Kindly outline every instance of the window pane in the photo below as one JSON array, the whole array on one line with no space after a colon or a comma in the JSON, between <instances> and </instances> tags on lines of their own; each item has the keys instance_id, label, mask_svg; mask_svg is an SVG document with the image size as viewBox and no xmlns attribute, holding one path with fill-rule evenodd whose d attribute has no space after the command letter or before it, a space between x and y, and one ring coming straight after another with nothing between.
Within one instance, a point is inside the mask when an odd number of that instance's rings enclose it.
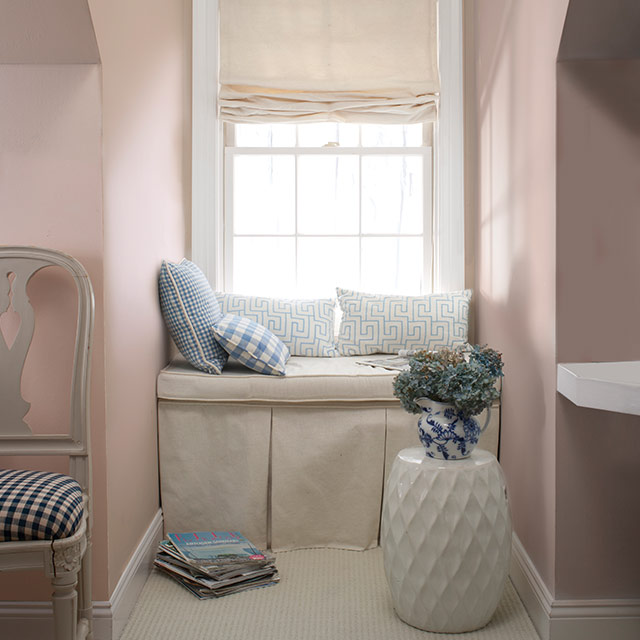
<instances>
[{"instance_id":1,"label":"window pane","mask_svg":"<svg viewBox=\"0 0 640 640\"><path fill-rule=\"evenodd\" d=\"M304 234L347 234L358 233L358 218L359 214L358 195L359 188L357 156L313 155L313 156L298 156L298 232Z\"/></svg>"},{"instance_id":2,"label":"window pane","mask_svg":"<svg viewBox=\"0 0 640 640\"><path fill-rule=\"evenodd\" d=\"M233 226L234 234L290 234L295 232L295 158L291 155L273 156L275 155L255 156L235 155L234 160L233 191L233 207L234 213Z\"/></svg>"},{"instance_id":3,"label":"window pane","mask_svg":"<svg viewBox=\"0 0 640 640\"><path fill-rule=\"evenodd\" d=\"M367 156L362 158L362 232L366 234L380 234L384 233L397 234L422 234L424 213L423 206L423 159L418 156Z\"/></svg>"},{"instance_id":4,"label":"window pane","mask_svg":"<svg viewBox=\"0 0 640 640\"><path fill-rule=\"evenodd\" d=\"M310 123L306 124L298 125L298 146L305 147L322 147L331 143L337 143L341 146L346 147L354 147L359 145L359 125L342 123Z\"/></svg>"},{"instance_id":5,"label":"window pane","mask_svg":"<svg viewBox=\"0 0 640 640\"><path fill-rule=\"evenodd\" d=\"M298 269L301 297L329 297L334 298L336 294L336 286L357 289L359 284L359 238L315 237L313 238L300 238L298 246Z\"/></svg>"},{"instance_id":6,"label":"window pane","mask_svg":"<svg viewBox=\"0 0 640 640\"><path fill-rule=\"evenodd\" d=\"M422 124L413 124L409 125L362 125L362 147L382 147L386 146L405 147L413 147L422 146L423 142L422 140L423 134Z\"/></svg>"},{"instance_id":7,"label":"window pane","mask_svg":"<svg viewBox=\"0 0 640 640\"><path fill-rule=\"evenodd\" d=\"M422 292L424 267L423 266L423 242L421 238L362 238L362 290L373 293L395 293L413 295L418 295Z\"/></svg>"},{"instance_id":8,"label":"window pane","mask_svg":"<svg viewBox=\"0 0 640 640\"><path fill-rule=\"evenodd\" d=\"M234 126L235 140L235 146L240 147L293 147L296 143L296 125L292 124L238 124Z\"/></svg>"},{"instance_id":9,"label":"window pane","mask_svg":"<svg viewBox=\"0 0 640 640\"><path fill-rule=\"evenodd\" d=\"M295 297L296 284L295 269L295 238L287 238L243 237L234 239L233 270L233 291L249 295L257 295L273 297Z\"/></svg>"},{"instance_id":10,"label":"window pane","mask_svg":"<svg viewBox=\"0 0 640 640\"><path fill-rule=\"evenodd\" d=\"M233 238L233 262L229 283L236 292L279 297L334 297L336 286L376 292L418 294L430 291L430 282L423 282L425 271L423 262L424 232L430 228L424 214L431 211L430 175L424 176L426 157L423 153L423 125L359 125L339 123L308 123L296 125L234 125L236 149L228 151L231 163L226 166L230 172L227 228ZM349 152L348 156L324 146L328 143L337 143L342 147L374 147L378 149ZM406 155L390 154L384 146L411 147ZM269 147L298 146L298 152L273 153ZM242 151L241 146L257 147L251 151Z\"/></svg>"}]
</instances>

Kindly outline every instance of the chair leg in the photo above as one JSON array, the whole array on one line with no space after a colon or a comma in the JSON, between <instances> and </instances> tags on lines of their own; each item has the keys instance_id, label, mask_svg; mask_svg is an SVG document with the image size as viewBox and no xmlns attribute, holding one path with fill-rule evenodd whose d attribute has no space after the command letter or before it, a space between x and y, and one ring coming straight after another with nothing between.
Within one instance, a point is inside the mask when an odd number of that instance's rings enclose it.
<instances>
[{"instance_id":1,"label":"chair leg","mask_svg":"<svg viewBox=\"0 0 640 640\"><path fill-rule=\"evenodd\" d=\"M54 619L54 636L55 640L76 640L77 612L77 571L73 572L66 572L56 577L53 577L51 581L53 589L52 599Z\"/></svg>"},{"instance_id":2,"label":"chair leg","mask_svg":"<svg viewBox=\"0 0 640 640\"><path fill-rule=\"evenodd\" d=\"M93 610L92 605L92 566L91 559L92 545L90 537L87 541L87 545L79 575L78 594L78 617L80 620L85 619L88 628L86 640L92 640L93 636L92 631Z\"/></svg>"}]
</instances>

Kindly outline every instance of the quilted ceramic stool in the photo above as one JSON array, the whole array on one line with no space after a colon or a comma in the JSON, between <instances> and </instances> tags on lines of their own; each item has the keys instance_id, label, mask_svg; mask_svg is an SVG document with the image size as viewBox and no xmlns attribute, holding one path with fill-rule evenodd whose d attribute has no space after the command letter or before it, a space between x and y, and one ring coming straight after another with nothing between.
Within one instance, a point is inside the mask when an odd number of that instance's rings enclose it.
<instances>
[{"instance_id":1,"label":"quilted ceramic stool","mask_svg":"<svg viewBox=\"0 0 640 640\"><path fill-rule=\"evenodd\" d=\"M422 447L403 449L396 457L389 476L383 505L381 535L385 572L395 610L400 619L413 626L427 631L457 633L478 629L489 622L501 598L507 577L511 544L511 526L504 476L495 456L486 451L477 449L467 459L450 461L427 458Z\"/></svg>"}]
</instances>

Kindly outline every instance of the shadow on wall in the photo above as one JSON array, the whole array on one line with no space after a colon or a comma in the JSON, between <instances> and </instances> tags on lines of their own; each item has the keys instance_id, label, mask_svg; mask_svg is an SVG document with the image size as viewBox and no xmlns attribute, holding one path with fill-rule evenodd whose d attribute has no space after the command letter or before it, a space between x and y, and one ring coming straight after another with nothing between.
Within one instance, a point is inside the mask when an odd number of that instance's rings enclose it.
<instances>
[{"instance_id":1,"label":"shadow on wall","mask_svg":"<svg viewBox=\"0 0 640 640\"><path fill-rule=\"evenodd\" d=\"M592 102L613 118L627 135L640 139L640 58L633 60L620 60L615 62L616 68L616 74L611 74L611 67L612 61L606 60L571 61L559 62L565 72L565 76L581 88L585 94L589 96ZM640 156L640 142L635 149Z\"/></svg>"},{"instance_id":2,"label":"shadow on wall","mask_svg":"<svg viewBox=\"0 0 640 640\"><path fill-rule=\"evenodd\" d=\"M497 303L492 299L483 297L481 303L487 311L485 316L490 316L494 326L483 331L483 341L489 340L491 345L499 350L506 351L502 403L503 431L508 446L512 436L517 435L517 444L526 448L534 459L542 457L540 430L547 424L552 424L554 417L554 407L549 407L545 398L544 374L545 364L535 346L527 337L535 333L531 315L528 311L526 293L531 276L526 260L520 259L511 268L511 276L510 287L504 303ZM539 429L524 428L524 422L518 419L518 416L526 417L526 424L537 424ZM526 392L522 394L522 388L526 388Z\"/></svg>"},{"instance_id":3,"label":"shadow on wall","mask_svg":"<svg viewBox=\"0 0 640 640\"><path fill-rule=\"evenodd\" d=\"M558 54L559 61L636 59L640 57L640 4L635 0L570 0Z\"/></svg>"}]
</instances>

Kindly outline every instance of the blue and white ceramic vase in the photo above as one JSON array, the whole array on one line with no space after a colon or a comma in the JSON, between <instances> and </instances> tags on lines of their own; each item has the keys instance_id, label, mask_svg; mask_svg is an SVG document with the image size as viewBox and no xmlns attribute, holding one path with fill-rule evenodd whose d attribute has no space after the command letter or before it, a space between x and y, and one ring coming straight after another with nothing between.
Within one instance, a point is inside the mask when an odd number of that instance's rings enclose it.
<instances>
[{"instance_id":1,"label":"blue and white ceramic vase","mask_svg":"<svg viewBox=\"0 0 640 640\"><path fill-rule=\"evenodd\" d=\"M463 459L469 456L477 444L481 434L489 424L490 418L490 407L487 408L486 419L482 427L474 417L466 417L452 405L439 402L424 397L414 400L422 411L418 424L418 432L420 440L428 457L447 460Z\"/></svg>"}]
</instances>

